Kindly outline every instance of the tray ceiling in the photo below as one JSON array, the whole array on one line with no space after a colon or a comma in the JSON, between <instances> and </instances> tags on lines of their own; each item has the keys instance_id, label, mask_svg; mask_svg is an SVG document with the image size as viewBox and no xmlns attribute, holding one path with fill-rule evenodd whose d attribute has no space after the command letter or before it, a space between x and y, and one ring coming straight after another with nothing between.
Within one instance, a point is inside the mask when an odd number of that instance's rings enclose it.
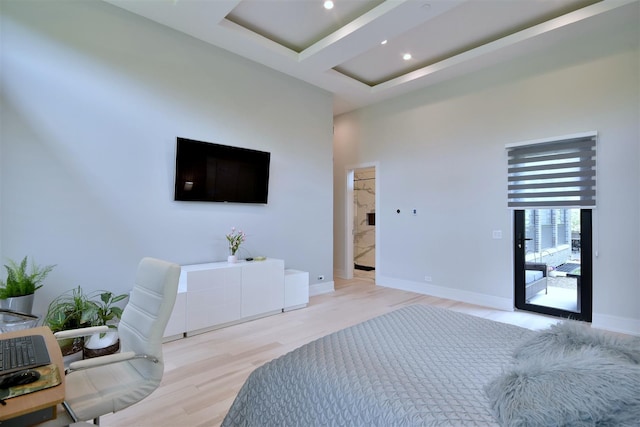
<instances>
[{"instance_id":1,"label":"tray ceiling","mask_svg":"<svg viewBox=\"0 0 640 427\"><path fill-rule=\"evenodd\" d=\"M408 0L333 0L333 9L325 9L323 0L222 0L208 1L186 0L105 0L112 4L327 90L334 94L334 113L338 114L490 65L584 32L593 27L617 23L640 23L638 0ZM403 59L404 54L411 54L411 59Z\"/></svg>"}]
</instances>

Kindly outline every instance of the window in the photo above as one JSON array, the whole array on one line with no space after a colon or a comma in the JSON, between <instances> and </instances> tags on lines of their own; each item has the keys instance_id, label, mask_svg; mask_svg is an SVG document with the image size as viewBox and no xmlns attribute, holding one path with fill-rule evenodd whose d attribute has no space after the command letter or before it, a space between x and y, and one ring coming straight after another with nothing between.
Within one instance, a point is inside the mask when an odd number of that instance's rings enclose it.
<instances>
[{"instance_id":1,"label":"window","mask_svg":"<svg viewBox=\"0 0 640 427\"><path fill-rule=\"evenodd\" d=\"M522 143L508 146L508 206L514 210L514 296L516 308L557 316L590 321L592 307L591 210L596 204L596 132Z\"/></svg>"}]
</instances>

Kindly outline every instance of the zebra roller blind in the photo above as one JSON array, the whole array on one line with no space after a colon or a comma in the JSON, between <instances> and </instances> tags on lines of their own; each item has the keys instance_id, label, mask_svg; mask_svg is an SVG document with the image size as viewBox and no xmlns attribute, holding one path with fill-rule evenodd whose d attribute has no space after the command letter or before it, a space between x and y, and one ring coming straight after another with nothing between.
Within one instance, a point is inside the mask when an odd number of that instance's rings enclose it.
<instances>
[{"instance_id":1,"label":"zebra roller blind","mask_svg":"<svg viewBox=\"0 0 640 427\"><path fill-rule=\"evenodd\" d=\"M515 209L538 208L583 208L596 207L596 132L529 143L517 144L506 147L508 151L508 206Z\"/></svg>"}]
</instances>

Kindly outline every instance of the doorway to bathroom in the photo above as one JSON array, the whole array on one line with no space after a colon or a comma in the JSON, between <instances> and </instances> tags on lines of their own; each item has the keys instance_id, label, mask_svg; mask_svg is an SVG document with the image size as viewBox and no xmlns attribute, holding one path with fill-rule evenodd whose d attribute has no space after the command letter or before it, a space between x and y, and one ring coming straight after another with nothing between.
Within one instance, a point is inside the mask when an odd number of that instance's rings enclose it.
<instances>
[{"instance_id":1,"label":"doorway to bathroom","mask_svg":"<svg viewBox=\"0 0 640 427\"><path fill-rule=\"evenodd\" d=\"M354 249L353 265L354 267L354 277L371 279L375 281L375 233L376 229L375 196L375 167L369 167L354 170L354 229L353 233Z\"/></svg>"},{"instance_id":2,"label":"doorway to bathroom","mask_svg":"<svg viewBox=\"0 0 640 427\"><path fill-rule=\"evenodd\" d=\"M376 218L376 211L378 200L378 195L376 190L377 176L377 167L376 163L371 163L348 167L347 172L346 229L347 227L345 256L346 278L354 278L370 280L375 284L377 257L376 251L378 218Z\"/></svg>"}]
</instances>

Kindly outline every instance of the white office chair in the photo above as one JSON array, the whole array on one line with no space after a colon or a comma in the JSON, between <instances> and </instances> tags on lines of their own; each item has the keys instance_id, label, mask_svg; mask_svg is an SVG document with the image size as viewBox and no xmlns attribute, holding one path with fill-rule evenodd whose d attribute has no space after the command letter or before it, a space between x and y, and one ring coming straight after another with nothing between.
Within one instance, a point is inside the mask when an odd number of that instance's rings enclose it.
<instances>
[{"instance_id":1,"label":"white office chair","mask_svg":"<svg viewBox=\"0 0 640 427\"><path fill-rule=\"evenodd\" d=\"M176 297L180 272L180 267L176 264L151 258L143 258L139 264L133 289L118 326L121 349L120 353L80 361L71 363L65 378L66 388L64 407L67 413L58 410L58 418L44 425L67 425L80 421L93 420L97 425L101 415L122 410L145 398L159 386L163 375L162 340L165 328L172 312ZM76 336L87 335L86 331L77 330ZM69 332L65 331L63 335L69 338Z\"/></svg>"}]
</instances>

